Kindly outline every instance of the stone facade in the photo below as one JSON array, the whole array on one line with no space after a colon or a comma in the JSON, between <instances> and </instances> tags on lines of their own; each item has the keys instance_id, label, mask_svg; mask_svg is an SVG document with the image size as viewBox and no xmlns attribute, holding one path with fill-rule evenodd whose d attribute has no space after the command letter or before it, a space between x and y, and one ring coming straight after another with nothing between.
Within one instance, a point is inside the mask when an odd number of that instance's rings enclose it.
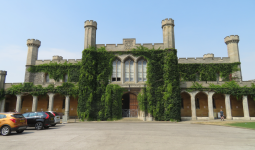
<instances>
[{"instance_id":1,"label":"stone facade","mask_svg":"<svg viewBox=\"0 0 255 150\"><path fill-rule=\"evenodd\" d=\"M215 94L211 92L197 92L199 91L189 92L183 91L181 95L183 103L183 107L181 111L182 120L193 119L193 120L200 119L214 119L216 113L221 109L226 113L227 119L237 119L240 117L247 119L252 119L255 115L255 103L250 96L244 98L240 101L236 100L233 96L224 94ZM70 116L77 116L77 111L78 99L68 95L62 96L56 93L48 93L47 97L27 95L6 96L5 100L0 103L1 107L1 111L12 111L15 109L21 112L36 111L44 111L49 110L56 111L60 113L66 113ZM85 21L84 26L85 30L84 47L85 49L90 47L90 46L99 48L104 46L107 51L128 51L138 46L143 46L152 49L152 48L157 49L175 48L174 21L172 18L168 19L162 20L161 25L163 33L163 43L142 43L144 44L136 43L136 38L124 38L122 44L96 44L96 38L97 22L92 20ZM25 69L26 69L24 82L32 82L36 85L41 85L45 87L52 83L57 86L62 84L62 79L59 83L51 79L46 83L46 73L31 73L26 70L33 65L37 65L46 64L51 62L64 63L66 62L71 63L76 63L81 61L81 59L65 59L61 56L56 55L52 57L52 60L38 60L38 50L41 45L41 41L33 39L28 39L27 42L28 49L27 58ZM145 85L145 81L139 80L138 67L138 62L144 58L126 54L124 55L116 55L116 60L120 60L120 80L112 81L111 84L117 84L124 88L129 92L137 95ZM214 57L213 53L206 54L202 57L190 58L179 58L177 63L203 63L207 64L214 63L225 63L240 62L239 49L238 50L239 35L231 35L224 38L224 42L227 44L228 57ZM125 63L128 59L133 61L134 76L132 81L125 81ZM6 89L18 83L5 83L6 71L0 71L0 88L4 88ZM237 81L240 86L246 86L250 87L255 80L247 82L248 81L242 81L242 74L240 70L232 75L238 78ZM210 83L221 85L225 83L218 77L216 81L199 81L197 82L205 87L208 87ZM138 118L148 121L153 119L152 115L139 111ZM183 89L188 88L194 84L190 81L181 82L180 87Z\"/></svg>"}]
</instances>

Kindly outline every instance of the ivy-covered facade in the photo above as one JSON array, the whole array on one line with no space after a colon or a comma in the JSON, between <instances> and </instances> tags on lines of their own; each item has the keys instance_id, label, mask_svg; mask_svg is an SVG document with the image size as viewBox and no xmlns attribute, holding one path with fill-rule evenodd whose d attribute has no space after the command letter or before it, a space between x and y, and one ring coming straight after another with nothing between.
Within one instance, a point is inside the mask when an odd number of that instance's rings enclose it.
<instances>
[{"instance_id":1,"label":"ivy-covered facade","mask_svg":"<svg viewBox=\"0 0 255 150\"><path fill-rule=\"evenodd\" d=\"M13 84L5 83L6 72L1 71L0 88L1 111L17 111L22 113L32 111L56 111L71 117L77 117L83 120L97 120L101 121L110 120L117 120L123 117L136 117L145 121L172 121L204 119L213 119L217 118L217 111L224 110L227 119L235 119L235 117L242 117L245 119L250 119L255 116L255 104L253 98L255 95L255 86L250 82L242 82L242 78L238 46L239 36L229 36L224 39L228 49L229 57L214 57L212 53L206 54L202 57L192 58L178 58L178 50L175 49L174 28L174 20L170 19L166 19L161 22L161 26L163 31L163 43L147 44L137 44L135 38L127 39L123 39L123 44L114 45L112 44L96 44L96 39L97 22L91 20L84 23L85 32L84 49L81 53L81 59L74 60L70 59L67 60L60 56L53 56L52 60L37 60L38 49L41 45L41 41L32 39L27 39L28 53L25 76L25 80L23 84Z\"/></svg>"}]
</instances>

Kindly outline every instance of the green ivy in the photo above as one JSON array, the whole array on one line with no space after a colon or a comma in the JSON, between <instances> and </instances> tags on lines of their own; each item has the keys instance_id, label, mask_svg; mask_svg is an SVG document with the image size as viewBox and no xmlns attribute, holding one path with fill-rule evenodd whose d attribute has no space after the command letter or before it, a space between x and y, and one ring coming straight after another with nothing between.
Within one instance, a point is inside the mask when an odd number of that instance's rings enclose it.
<instances>
[{"instance_id":1,"label":"green ivy","mask_svg":"<svg viewBox=\"0 0 255 150\"><path fill-rule=\"evenodd\" d=\"M80 70L81 62L78 62L74 64L72 63L66 63L68 62L63 63L51 62L47 64L45 64L32 66L28 68L28 71L33 73L40 72L44 72L49 74L49 78L56 80L54 81L59 81L60 79L64 79L64 75L67 74L68 74L68 81L71 82L78 82L79 80Z\"/></svg>"},{"instance_id":2,"label":"green ivy","mask_svg":"<svg viewBox=\"0 0 255 150\"><path fill-rule=\"evenodd\" d=\"M201 81L216 81L216 74L218 74L219 72L221 79L222 77L223 81L229 81L229 76L230 74L239 70L241 70L237 67L240 65L240 62L237 62L233 63L227 63L209 64L204 64L200 63L192 64L178 64L179 68L180 75L182 80L185 81L196 81L196 77L198 74L200 82Z\"/></svg>"},{"instance_id":3,"label":"green ivy","mask_svg":"<svg viewBox=\"0 0 255 150\"><path fill-rule=\"evenodd\" d=\"M5 91L2 87L2 89L0 89L0 101L4 99L5 95Z\"/></svg>"},{"instance_id":4,"label":"green ivy","mask_svg":"<svg viewBox=\"0 0 255 150\"><path fill-rule=\"evenodd\" d=\"M209 84L209 87L203 87L202 84L200 84L196 82L195 81L191 87L186 90L190 92L193 91L214 91L216 93L225 94L229 94L234 96L238 99L239 99L244 95L248 96L249 94L255 101L255 86L252 82L251 87L243 86L245 87L240 87L240 85L235 81L228 81L221 85Z\"/></svg>"},{"instance_id":5,"label":"green ivy","mask_svg":"<svg viewBox=\"0 0 255 150\"><path fill-rule=\"evenodd\" d=\"M55 85L51 84L46 87L42 87L42 85L36 85L36 86L32 83L23 83L25 84L12 85L12 87L8 88L5 92L6 95L13 95L22 94L24 93L36 96L42 95L46 95L48 93L59 93L62 95L67 95L74 96L74 97L78 95L78 89L77 85L76 85L72 83L63 83L62 86L55 87L53 86Z\"/></svg>"}]
</instances>

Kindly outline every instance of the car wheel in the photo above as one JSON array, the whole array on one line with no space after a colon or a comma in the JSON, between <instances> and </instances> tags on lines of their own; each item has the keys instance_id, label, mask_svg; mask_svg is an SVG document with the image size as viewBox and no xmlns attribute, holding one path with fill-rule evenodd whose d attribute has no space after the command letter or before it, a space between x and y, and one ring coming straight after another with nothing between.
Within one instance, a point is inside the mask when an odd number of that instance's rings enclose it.
<instances>
[{"instance_id":1,"label":"car wheel","mask_svg":"<svg viewBox=\"0 0 255 150\"><path fill-rule=\"evenodd\" d=\"M56 126L56 124L52 124L51 126Z\"/></svg>"},{"instance_id":2,"label":"car wheel","mask_svg":"<svg viewBox=\"0 0 255 150\"><path fill-rule=\"evenodd\" d=\"M37 122L35 125L35 129L38 130L42 130L43 129L43 125L42 122Z\"/></svg>"},{"instance_id":3,"label":"car wheel","mask_svg":"<svg viewBox=\"0 0 255 150\"><path fill-rule=\"evenodd\" d=\"M46 126L43 128L47 129L50 127L48 126Z\"/></svg>"},{"instance_id":4,"label":"car wheel","mask_svg":"<svg viewBox=\"0 0 255 150\"><path fill-rule=\"evenodd\" d=\"M18 130L15 132L20 133L21 133L25 130Z\"/></svg>"},{"instance_id":5,"label":"car wheel","mask_svg":"<svg viewBox=\"0 0 255 150\"><path fill-rule=\"evenodd\" d=\"M11 128L8 126L4 126L3 128L2 126L1 133L4 137L5 136L9 135L11 132Z\"/></svg>"}]
</instances>

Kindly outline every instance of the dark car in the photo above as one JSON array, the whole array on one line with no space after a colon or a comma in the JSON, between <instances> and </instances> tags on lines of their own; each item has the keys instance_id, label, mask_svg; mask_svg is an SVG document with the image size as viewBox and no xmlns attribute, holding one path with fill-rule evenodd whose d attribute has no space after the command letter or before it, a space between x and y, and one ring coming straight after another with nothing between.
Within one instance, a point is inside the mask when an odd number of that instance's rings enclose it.
<instances>
[{"instance_id":1,"label":"dark car","mask_svg":"<svg viewBox=\"0 0 255 150\"><path fill-rule=\"evenodd\" d=\"M50 124L54 124L54 115L50 114L52 113L46 112L26 112L28 113L24 113L23 115L27 120L27 126L30 127L35 127L35 129L40 130L42 130L44 127L45 129L50 128L48 127L52 125Z\"/></svg>"}]
</instances>

